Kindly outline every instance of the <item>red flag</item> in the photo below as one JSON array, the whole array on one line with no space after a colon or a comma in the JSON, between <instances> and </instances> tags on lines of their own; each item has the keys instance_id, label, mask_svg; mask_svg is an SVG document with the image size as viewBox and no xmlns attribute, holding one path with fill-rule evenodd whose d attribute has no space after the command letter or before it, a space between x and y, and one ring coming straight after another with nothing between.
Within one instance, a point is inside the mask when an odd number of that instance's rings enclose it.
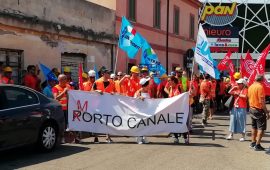
<instances>
[{"instance_id":1,"label":"red flag","mask_svg":"<svg viewBox=\"0 0 270 170\"><path fill-rule=\"evenodd\" d=\"M232 60L230 58L232 54L230 50L229 50L223 60L221 60L217 67L219 70L223 71L228 69L227 63L230 64L228 62Z\"/></svg>"},{"instance_id":2,"label":"red flag","mask_svg":"<svg viewBox=\"0 0 270 170\"><path fill-rule=\"evenodd\" d=\"M79 73L78 78L79 86L79 90L83 90L83 82L82 75L83 71L82 67L82 63L80 63L79 66L78 75Z\"/></svg>"},{"instance_id":3,"label":"red flag","mask_svg":"<svg viewBox=\"0 0 270 170\"><path fill-rule=\"evenodd\" d=\"M244 76L243 75L244 69L243 71L244 67L242 66L244 66L243 62L244 64L244 60L241 54L240 61L240 72L242 76L243 78Z\"/></svg>"},{"instance_id":4,"label":"red flag","mask_svg":"<svg viewBox=\"0 0 270 170\"><path fill-rule=\"evenodd\" d=\"M241 68L241 73L242 77L248 77L246 78L250 77L251 74L254 68L255 64L255 63L252 58L249 52L249 50L246 55L246 57L241 64L240 70Z\"/></svg>"},{"instance_id":5,"label":"red flag","mask_svg":"<svg viewBox=\"0 0 270 170\"><path fill-rule=\"evenodd\" d=\"M235 72L234 67L234 66L231 60L230 59L227 61L228 63L229 72L230 76L231 82L234 82L235 81L234 76L233 76Z\"/></svg>"},{"instance_id":6,"label":"red flag","mask_svg":"<svg viewBox=\"0 0 270 170\"><path fill-rule=\"evenodd\" d=\"M234 66L231 59L230 58L232 54L230 50L229 50L223 60L220 60L222 61L218 64L217 68L218 66L218 69L222 71L227 70L229 71L230 78L233 83L235 80L233 76L235 72L234 67Z\"/></svg>"},{"instance_id":7,"label":"red flag","mask_svg":"<svg viewBox=\"0 0 270 170\"><path fill-rule=\"evenodd\" d=\"M249 80L248 84L251 85L255 80L256 75L259 74L264 74L265 72L265 66L266 58L269 52L270 48L270 43L263 51L259 57L257 61L254 66L254 68L249 78ZM263 82L265 89L266 94L270 94L270 86L266 80L264 78L264 82Z\"/></svg>"}]
</instances>

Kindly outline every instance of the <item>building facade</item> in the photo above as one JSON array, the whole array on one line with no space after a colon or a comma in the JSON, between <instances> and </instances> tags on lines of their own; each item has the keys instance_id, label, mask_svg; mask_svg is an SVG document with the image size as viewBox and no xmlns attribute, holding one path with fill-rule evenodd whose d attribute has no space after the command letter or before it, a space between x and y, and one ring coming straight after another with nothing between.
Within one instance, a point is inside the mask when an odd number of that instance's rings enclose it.
<instances>
[{"instance_id":1,"label":"building facade","mask_svg":"<svg viewBox=\"0 0 270 170\"><path fill-rule=\"evenodd\" d=\"M167 13L167 2L169 1L169 20L168 53L168 71L170 71L177 66L186 66L186 53L188 49L195 47L198 28L198 13L201 3L196 0L146 0L116 0L116 34L119 35L121 24L121 17L126 15L126 17L140 34L148 41L155 52L158 56L159 60L164 67L166 67L166 57ZM120 49L118 49L117 62L116 70L128 71L131 66L140 64L141 52L138 53L135 59L129 59L125 53Z\"/></svg>"},{"instance_id":2,"label":"building facade","mask_svg":"<svg viewBox=\"0 0 270 170\"><path fill-rule=\"evenodd\" d=\"M223 59L228 51L229 50L233 53L231 57L235 67L235 70L239 71L240 65L240 61L241 55L244 59L249 51L253 59L257 60L261 53L267 46L270 42L270 36L269 28L270 30L269 17L270 5L268 1L260 0L255 1L253 0L247 0L243 1L239 0L230 1L224 0L199 0L203 3L199 14L200 18L199 19L202 24L207 36L210 43L210 47L212 54L213 58L219 62L219 61ZM269 57L267 57L265 69L270 78L270 62ZM218 9L224 9L219 11Z\"/></svg>"},{"instance_id":3,"label":"building facade","mask_svg":"<svg viewBox=\"0 0 270 170\"><path fill-rule=\"evenodd\" d=\"M84 71L88 71L93 68L95 64L98 67L104 66L111 68L113 65L114 50L116 42L115 33L115 10L102 6L98 4L83 0L28 0L24 1L14 0L0 0L0 62L4 62L4 66L11 66L13 69L13 77L16 83L20 83L23 72L29 65L36 65L40 63L47 65L51 68L56 67L62 70L64 66L71 66L73 79L77 80L79 63L83 63L84 67Z\"/></svg>"}]
</instances>

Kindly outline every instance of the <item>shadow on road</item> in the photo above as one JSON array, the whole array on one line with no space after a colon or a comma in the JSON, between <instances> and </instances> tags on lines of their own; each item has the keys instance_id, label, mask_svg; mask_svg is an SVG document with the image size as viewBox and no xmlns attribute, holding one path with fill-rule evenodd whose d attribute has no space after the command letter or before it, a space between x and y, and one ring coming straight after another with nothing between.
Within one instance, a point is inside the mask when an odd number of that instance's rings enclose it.
<instances>
[{"instance_id":1,"label":"shadow on road","mask_svg":"<svg viewBox=\"0 0 270 170\"><path fill-rule=\"evenodd\" d=\"M25 167L36 164L53 160L79 153L90 149L88 148L79 146L61 145L57 147L55 151L48 153L41 153L33 149L33 147L24 147L0 152L0 169L16 169Z\"/></svg>"},{"instance_id":2,"label":"shadow on road","mask_svg":"<svg viewBox=\"0 0 270 170\"><path fill-rule=\"evenodd\" d=\"M224 149L224 146L219 144L211 143L192 143L192 142L189 144L179 143L181 144L175 144L171 142L151 142L147 144L142 144L146 146L149 145L153 145L168 146L175 147L188 146L186 147L191 146L206 147L223 147ZM114 144L123 144L127 145L125 144L134 145L138 145L137 143L133 142L121 141L119 141Z\"/></svg>"}]
</instances>

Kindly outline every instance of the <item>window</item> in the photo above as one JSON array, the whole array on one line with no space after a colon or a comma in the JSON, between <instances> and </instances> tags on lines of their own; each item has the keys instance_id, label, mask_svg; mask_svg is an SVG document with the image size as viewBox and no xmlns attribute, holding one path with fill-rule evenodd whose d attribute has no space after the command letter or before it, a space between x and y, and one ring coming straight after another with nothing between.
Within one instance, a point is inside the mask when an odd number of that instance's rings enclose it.
<instances>
[{"instance_id":1,"label":"window","mask_svg":"<svg viewBox=\"0 0 270 170\"><path fill-rule=\"evenodd\" d=\"M39 102L38 98L35 93L32 92L27 90L15 87L6 87L4 88L4 92L6 99L6 104L7 108L11 108L23 106L38 104Z\"/></svg>"},{"instance_id":2,"label":"window","mask_svg":"<svg viewBox=\"0 0 270 170\"><path fill-rule=\"evenodd\" d=\"M156 28L160 28L160 25L161 21L160 23L161 17L161 1L159 0L154 0L154 27Z\"/></svg>"},{"instance_id":3,"label":"window","mask_svg":"<svg viewBox=\"0 0 270 170\"><path fill-rule=\"evenodd\" d=\"M176 7L174 9L174 26L173 24L174 28L173 26L174 29L173 30L175 34L179 34L179 22L180 14L179 9L180 8Z\"/></svg>"},{"instance_id":4,"label":"window","mask_svg":"<svg viewBox=\"0 0 270 170\"><path fill-rule=\"evenodd\" d=\"M22 64L23 58L23 52L22 50L6 49L0 49L0 62L3 63L3 67L8 66L10 66L11 67L13 71L12 72L12 79L13 79L15 84L21 84L22 80L22 68L23 62Z\"/></svg>"},{"instance_id":5,"label":"window","mask_svg":"<svg viewBox=\"0 0 270 170\"><path fill-rule=\"evenodd\" d=\"M194 36L195 32L194 34L195 30L195 20L194 15L190 15L190 39L194 40L195 39Z\"/></svg>"},{"instance_id":6,"label":"window","mask_svg":"<svg viewBox=\"0 0 270 170\"><path fill-rule=\"evenodd\" d=\"M136 0L129 0L128 3L129 1L128 6L128 18L133 21L136 21Z\"/></svg>"},{"instance_id":7,"label":"window","mask_svg":"<svg viewBox=\"0 0 270 170\"><path fill-rule=\"evenodd\" d=\"M61 67L63 71L64 67L70 67L71 71L71 80L74 82L78 82L78 77L79 63L82 63L84 67L84 65L86 56L86 54L80 53L68 53L66 52L61 54Z\"/></svg>"}]
</instances>

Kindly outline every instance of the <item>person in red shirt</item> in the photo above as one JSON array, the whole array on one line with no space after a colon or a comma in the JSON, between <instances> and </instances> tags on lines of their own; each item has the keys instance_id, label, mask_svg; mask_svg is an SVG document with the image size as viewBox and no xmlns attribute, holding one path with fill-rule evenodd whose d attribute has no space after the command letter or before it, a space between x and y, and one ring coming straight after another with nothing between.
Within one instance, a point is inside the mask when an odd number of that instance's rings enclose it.
<instances>
[{"instance_id":1,"label":"person in red shirt","mask_svg":"<svg viewBox=\"0 0 270 170\"><path fill-rule=\"evenodd\" d=\"M139 75L140 71L138 67L136 66L132 66L131 71L130 69L131 73L131 76L127 75L123 77L120 81L120 85L124 85L126 88L126 96L133 97L136 91L140 89L141 87L140 83L139 85L140 80Z\"/></svg>"},{"instance_id":2,"label":"person in red shirt","mask_svg":"<svg viewBox=\"0 0 270 170\"><path fill-rule=\"evenodd\" d=\"M167 74L163 74L160 78L161 79L161 83L158 85L157 90L157 98L168 98L168 94L166 93L164 89L167 83L167 78L168 78Z\"/></svg>"},{"instance_id":3,"label":"person in red shirt","mask_svg":"<svg viewBox=\"0 0 270 170\"><path fill-rule=\"evenodd\" d=\"M180 94L181 94L181 87L180 87L178 78L174 77L176 76L171 76L169 80L168 78L168 82L170 85L169 89L168 87L169 94L169 98L176 96ZM182 134L180 133L174 133L174 143L178 144L179 142L179 138ZM185 143L188 143L187 134L188 133L183 133L183 137L184 137Z\"/></svg>"},{"instance_id":4,"label":"person in red shirt","mask_svg":"<svg viewBox=\"0 0 270 170\"><path fill-rule=\"evenodd\" d=\"M14 84L14 81L12 79L12 68L10 67L5 67L4 69L4 73L2 77L1 83L6 84Z\"/></svg>"},{"instance_id":5,"label":"person in red shirt","mask_svg":"<svg viewBox=\"0 0 270 170\"><path fill-rule=\"evenodd\" d=\"M207 123L207 119L209 115L210 106L211 92L211 85L209 81L210 77L207 73L204 77L204 80L201 82L200 87L200 104L201 102L203 106L202 119L202 125L205 127Z\"/></svg>"},{"instance_id":6,"label":"person in red shirt","mask_svg":"<svg viewBox=\"0 0 270 170\"><path fill-rule=\"evenodd\" d=\"M246 126L246 122L247 102L247 98L248 90L246 87L246 81L242 78L235 82L238 84L238 85L231 88L230 92L228 93L234 96L234 105L230 115L230 125L229 129L230 133L228 137L225 139L229 140L233 138L233 134L240 133L242 134L242 137L239 139L241 143L242 142L245 141Z\"/></svg>"},{"instance_id":7,"label":"person in red shirt","mask_svg":"<svg viewBox=\"0 0 270 170\"><path fill-rule=\"evenodd\" d=\"M152 72L150 72L150 78L149 82L150 96L152 98L157 98L157 86L159 86L155 83L154 78L154 73Z\"/></svg>"},{"instance_id":8,"label":"person in red shirt","mask_svg":"<svg viewBox=\"0 0 270 170\"><path fill-rule=\"evenodd\" d=\"M24 78L23 81L23 85L27 86L28 87L38 91L39 90L41 90L37 87L39 87L38 84L38 80L36 74L36 67L33 65L29 65L27 68L27 73Z\"/></svg>"}]
</instances>

